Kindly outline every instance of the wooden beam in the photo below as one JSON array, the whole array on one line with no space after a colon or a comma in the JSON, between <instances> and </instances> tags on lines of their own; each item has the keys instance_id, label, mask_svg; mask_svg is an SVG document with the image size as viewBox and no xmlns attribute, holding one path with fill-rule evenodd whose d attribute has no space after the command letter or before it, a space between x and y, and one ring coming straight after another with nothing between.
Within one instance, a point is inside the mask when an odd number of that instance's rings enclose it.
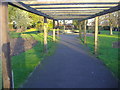
<instances>
[{"instance_id":1,"label":"wooden beam","mask_svg":"<svg viewBox=\"0 0 120 90\"><path fill-rule=\"evenodd\" d=\"M98 17L95 17L95 27L94 40L94 53L97 54L98 42Z\"/></svg>"},{"instance_id":2,"label":"wooden beam","mask_svg":"<svg viewBox=\"0 0 120 90\"><path fill-rule=\"evenodd\" d=\"M49 15L52 16L93 16L90 14L78 14L80 15L76 14L57 14L53 15Z\"/></svg>"},{"instance_id":3,"label":"wooden beam","mask_svg":"<svg viewBox=\"0 0 120 90\"><path fill-rule=\"evenodd\" d=\"M31 7L30 7L27 5L21 2L9 2L9 4L20 9L33 13L38 15L46 17L50 19L54 19L53 20L55 19L46 14L41 12L42 11L39 11Z\"/></svg>"},{"instance_id":4,"label":"wooden beam","mask_svg":"<svg viewBox=\"0 0 120 90\"><path fill-rule=\"evenodd\" d=\"M81 21L87 20L88 19L95 18L97 16L105 15L106 14L114 12L120 10L120 3L119 5L111 8L103 11L95 14L90 17L82 19Z\"/></svg>"},{"instance_id":5,"label":"wooden beam","mask_svg":"<svg viewBox=\"0 0 120 90\"><path fill-rule=\"evenodd\" d=\"M34 9L65 9L78 8L111 8L111 6L105 6L107 7L103 6L105 7L102 6L100 7L38 7Z\"/></svg>"},{"instance_id":6,"label":"wooden beam","mask_svg":"<svg viewBox=\"0 0 120 90\"><path fill-rule=\"evenodd\" d=\"M62 19L73 19L71 18L75 19L73 18L77 19L76 18L80 19L83 18L81 19L86 18L90 16L54 16L55 19L59 19L57 18Z\"/></svg>"},{"instance_id":7,"label":"wooden beam","mask_svg":"<svg viewBox=\"0 0 120 90\"><path fill-rule=\"evenodd\" d=\"M48 52L47 47L47 36L48 34L47 33L47 28L48 30L47 26L48 27L47 23L47 19L48 18L44 17L44 52L47 53Z\"/></svg>"},{"instance_id":8,"label":"wooden beam","mask_svg":"<svg viewBox=\"0 0 120 90\"><path fill-rule=\"evenodd\" d=\"M10 53L10 43L8 35L8 3L6 2L0 2L0 8L2 13L0 15L0 20L1 24L0 25L0 29L2 34L1 39L2 37L2 41L0 42L2 47L2 72L3 84L3 88L9 88L7 89L13 88L12 85L12 72L11 68Z\"/></svg>"},{"instance_id":9,"label":"wooden beam","mask_svg":"<svg viewBox=\"0 0 120 90\"><path fill-rule=\"evenodd\" d=\"M99 9L95 10L97 9L91 10L86 10L88 9L84 10L68 10L64 9L62 10L42 10L40 11L49 12L84 12L82 11L87 12L94 12L99 11L103 11L103 9Z\"/></svg>"},{"instance_id":10,"label":"wooden beam","mask_svg":"<svg viewBox=\"0 0 120 90\"><path fill-rule=\"evenodd\" d=\"M84 44L86 44L86 19L84 22Z\"/></svg>"},{"instance_id":11,"label":"wooden beam","mask_svg":"<svg viewBox=\"0 0 120 90\"><path fill-rule=\"evenodd\" d=\"M87 15L85 14L90 15L95 14L95 11L94 13L88 12L83 13L85 12L61 12L63 13L59 12L43 12L50 15L58 15L62 14L63 15L64 14L65 15L69 14L74 15Z\"/></svg>"},{"instance_id":12,"label":"wooden beam","mask_svg":"<svg viewBox=\"0 0 120 90\"><path fill-rule=\"evenodd\" d=\"M55 19L62 20L82 20L84 18L57 18Z\"/></svg>"},{"instance_id":13,"label":"wooden beam","mask_svg":"<svg viewBox=\"0 0 120 90\"><path fill-rule=\"evenodd\" d=\"M118 2L101 2L103 3L99 2L95 3L96 2L92 3L48 3L36 4L26 4L29 6L38 6L51 5L92 5L90 4L94 5L98 4L97 5L105 4L109 4L107 5L112 4L118 4Z\"/></svg>"}]
</instances>

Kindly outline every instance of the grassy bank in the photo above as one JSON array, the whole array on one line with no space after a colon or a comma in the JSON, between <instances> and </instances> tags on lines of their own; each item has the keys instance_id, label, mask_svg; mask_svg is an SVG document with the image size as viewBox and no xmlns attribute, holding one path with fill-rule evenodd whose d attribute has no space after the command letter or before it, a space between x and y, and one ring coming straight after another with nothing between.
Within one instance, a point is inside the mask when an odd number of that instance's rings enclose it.
<instances>
[{"instance_id":1,"label":"grassy bank","mask_svg":"<svg viewBox=\"0 0 120 90\"><path fill-rule=\"evenodd\" d=\"M45 57L50 55L53 54L53 53L55 49L55 44L52 40L52 36L48 36L48 52L49 50L48 54L45 54L44 51L43 38L44 40L43 35L43 33L38 33L34 30L29 30L26 32L21 33L17 34L19 33L13 33L12 31L11 37L15 37L13 38L17 37L26 38L30 38L34 39L38 41L37 45L35 46L31 49L12 57L12 67L14 74L14 80L15 88L16 88L20 87L23 83L28 77L33 70L34 70L36 66L38 66Z\"/></svg>"},{"instance_id":2,"label":"grassy bank","mask_svg":"<svg viewBox=\"0 0 120 90\"><path fill-rule=\"evenodd\" d=\"M101 59L105 64L113 73L113 74L119 78L120 80L120 72L117 71L120 71L120 68L118 68L118 65L120 65L119 54L118 50L120 50L120 48L113 48L113 43L118 41L119 39L120 41L120 38L118 36L118 32L113 32L116 34L114 35L109 35L109 31L102 31L101 33L103 34L99 34L98 37L98 55L97 57ZM93 53L94 51L94 37L92 36L87 36L87 45L91 52Z\"/></svg>"}]
</instances>

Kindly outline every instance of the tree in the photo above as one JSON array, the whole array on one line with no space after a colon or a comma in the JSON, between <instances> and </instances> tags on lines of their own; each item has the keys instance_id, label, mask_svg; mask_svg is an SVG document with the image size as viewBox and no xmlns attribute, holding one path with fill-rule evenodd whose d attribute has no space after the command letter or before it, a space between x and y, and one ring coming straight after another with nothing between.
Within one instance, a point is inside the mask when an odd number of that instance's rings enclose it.
<instances>
[{"instance_id":1,"label":"tree","mask_svg":"<svg viewBox=\"0 0 120 90\"><path fill-rule=\"evenodd\" d=\"M12 22L16 22L17 27L18 29L22 29L23 30L27 28L27 26L31 25L33 20L30 18L29 19L29 15L27 11L24 11L10 5L9 4L8 10L9 10L8 14L9 12L9 22L11 23Z\"/></svg>"},{"instance_id":2,"label":"tree","mask_svg":"<svg viewBox=\"0 0 120 90\"><path fill-rule=\"evenodd\" d=\"M112 32L113 27L118 27L119 23L120 16L119 15L120 11L117 11L115 12L104 15L100 16L99 20L100 24L100 25L104 26L108 26L109 24L110 28L110 35L114 34Z\"/></svg>"},{"instance_id":3,"label":"tree","mask_svg":"<svg viewBox=\"0 0 120 90\"><path fill-rule=\"evenodd\" d=\"M73 20L73 24L76 30L77 29L79 28L79 21L77 20Z\"/></svg>"},{"instance_id":4,"label":"tree","mask_svg":"<svg viewBox=\"0 0 120 90\"><path fill-rule=\"evenodd\" d=\"M48 29L52 29L53 27L53 20L48 19Z\"/></svg>"}]
</instances>

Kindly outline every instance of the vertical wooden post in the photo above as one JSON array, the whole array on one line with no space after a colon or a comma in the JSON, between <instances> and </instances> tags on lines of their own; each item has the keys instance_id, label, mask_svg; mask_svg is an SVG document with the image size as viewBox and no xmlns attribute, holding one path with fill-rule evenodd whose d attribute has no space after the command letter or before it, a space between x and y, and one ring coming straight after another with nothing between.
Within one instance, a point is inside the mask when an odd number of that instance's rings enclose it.
<instances>
[{"instance_id":1,"label":"vertical wooden post","mask_svg":"<svg viewBox=\"0 0 120 90\"><path fill-rule=\"evenodd\" d=\"M82 36L81 31L81 22L79 20L79 35L80 39L82 37L81 34Z\"/></svg>"},{"instance_id":2,"label":"vertical wooden post","mask_svg":"<svg viewBox=\"0 0 120 90\"><path fill-rule=\"evenodd\" d=\"M53 20L53 41L57 40L56 39L55 34L55 20Z\"/></svg>"},{"instance_id":3,"label":"vertical wooden post","mask_svg":"<svg viewBox=\"0 0 120 90\"><path fill-rule=\"evenodd\" d=\"M109 12L109 21L110 31L110 35L113 35L112 29L113 29L112 21L111 18L112 18Z\"/></svg>"},{"instance_id":4,"label":"vertical wooden post","mask_svg":"<svg viewBox=\"0 0 120 90\"><path fill-rule=\"evenodd\" d=\"M55 27L55 20L53 20L53 30Z\"/></svg>"},{"instance_id":5,"label":"vertical wooden post","mask_svg":"<svg viewBox=\"0 0 120 90\"><path fill-rule=\"evenodd\" d=\"M59 37L60 32L59 34L59 22L57 20L57 34Z\"/></svg>"},{"instance_id":6,"label":"vertical wooden post","mask_svg":"<svg viewBox=\"0 0 120 90\"><path fill-rule=\"evenodd\" d=\"M94 53L97 54L98 41L98 17L99 16L95 17L95 27L94 40Z\"/></svg>"},{"instance_id":7,"label":"vertical wooden post","mask_svg":"<svg viewBox=\"0 0 120 90\"><path fill-rule=\"evenodd\" d=\"M110 26L110 35L113 35L112 28L113 30L113 27L111 23Z\"/></svg>"},{"instance_id":8,"label":"vertical wooden post","mask_svg":"<svg viewBox=\"0 0 120 90\"><path fill-rule=\"evenodd\" d=\"M47 49L47 26L48 28L47 23L47 19L48 18L44 17L44 52L47 53L48 52Z\"/></svg>"},{"instance_id":9,"label":"vertical wooden post","mask_svg":"<svg viewBox=\"0 0 120 90\"><path fill-rule=\"evenodd\" d=\"M64 30L64 34L65 32L65 20L63 20Z\"/></svg>"},{"instance_id":10,"label":"vertical wooden post","mask_svg":"<svg viewBox=\"0 0 120 90\"><path fill-rule=\"evenodd\" d=\"M119 32L120 30L120 17L118 17L117 17L117 26ZM117 14L118 14L118 16L120 15L120 14L119 10Z\"/></svg>"},{"instance_id":11,"label":"vertical wooden post","mask_svg":"<svg viewBox=\"0 0 120 90\"><path fill-rule=\"evenodd\" d=\"M86 19L84 22L84 44L86 44Z\"/></svg>"},{"instance_id":12,"label":"vertical wooden post","mask_svg":"<svg viewBox=\"0 0 120 90\"><path fill-rule=\"evenodd\" d=\"M3 88L12 88L12 75L11 68L10 53L10 42L8 36L8 3L6 2L0 2L0 8L2 13L0 15L0 24L1 22L0 26L0 30L2 34L2 41L0 43L1 43L2 51L2 74L3 78L2 76L3 80Z\"/></svg>"}]
</instances>

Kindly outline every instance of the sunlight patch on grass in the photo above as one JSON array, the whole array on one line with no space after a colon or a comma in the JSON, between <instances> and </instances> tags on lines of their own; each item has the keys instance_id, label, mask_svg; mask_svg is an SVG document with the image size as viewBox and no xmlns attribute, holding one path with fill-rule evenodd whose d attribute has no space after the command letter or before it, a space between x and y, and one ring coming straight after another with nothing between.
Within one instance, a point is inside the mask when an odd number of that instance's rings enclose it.
<instances>
[{"instance_id":1,"label":"sunlight patch on grass","mask_svg":"<svg viewBox=\"0 0 120 90\"><path fill-rule=\"evenodd\" d=\"M117 36L119 35L110 35L102 34L97 35L101 37L113 38L120 38L120 37Z\"/></svg>"}]
</instances>

